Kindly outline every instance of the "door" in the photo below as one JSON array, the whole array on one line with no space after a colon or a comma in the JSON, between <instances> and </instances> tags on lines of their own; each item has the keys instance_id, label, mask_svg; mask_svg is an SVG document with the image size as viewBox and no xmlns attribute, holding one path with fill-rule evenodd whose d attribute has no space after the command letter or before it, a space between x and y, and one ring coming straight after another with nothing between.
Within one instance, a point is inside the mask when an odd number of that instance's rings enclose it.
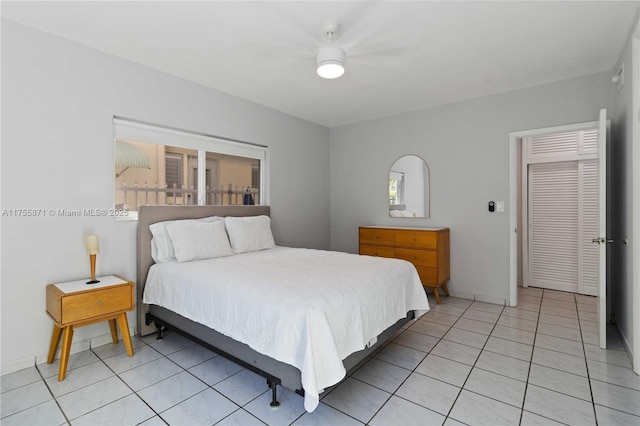
<instances>
[{"instance_id":1,"label":"door","mask_svg":"<svg viewBox=\"0 0 640 426\"><path fill-rule=\"evenodd\" d=\"M593 290L583 293L597 295L598 327L600 348L606 348L606 309L607 305L606 282L607 273L606 266L607 243L612 241L607 239L606 219L607 131L606 110L602 109L597 122L558 127L529 132L523 136L523 181L527 182L532 177L528 175L530 165L546 171L548 175L539 174L542 183L557 183L561 179L572 180L576 175L579 182L586 182L578 192L577 209L583 209L586 200L598 199L595 208L579 215L580 219L576 226L582 229L578 250L587 252L587 256L580 255L580 259L587 259L587 263L578 267L579 281L583 286L586 281ZM523 186L523 221L524 225L523 240L523 269L529 272L531 266L529 228L532 210L528 204L531 189L526 182ZM571 145L564 132L572 132L586 128L597 128L597 140L584 138L576 144ZM557 249L556 245L567 243L567 238L557 238L560 234L556 233L540 240L547 245L538 252L547 254ZM568 198L556 193L558 196L549 203L556 209L562 203L567 204ZM540 138L541 143L539 151L535 152L527 142L532 138ZM554 161L567 160L565 164L543 165L549 162L549 156L565 156ZM561 259L562 250L557 250L549 263L558 264ZM525 272L523 286L533 285L529 273ZM566 143L558 155L558 136ZM572 203L571 209L566 207L565 217L573 215L575 210ZM585 274L591 274L594 279L584 280ZM545 139L545 135L554 135L555 140ZM556 217L550 222L557 222L563 218ZM553 153L545 150L553 145ZM569 162L575 162L577 169L573 168ZM567 291L576 291L566 288L557 288ZM543 223L540 229L548 228ZM568 253L574 250L564 251Z\"/></svg>"},{"instance_id":2,"label":"door","mask_svg":"<svg viewBox=\"0 0 640 426\"><path fill-rule=\"evenodd\" d=\"M533 136L523 139L523 170L527 171L523 179L523 199L527 202L522 214L525 228L523 235L523 255L524 285L594 296L598 296L599 259L597 246L592 243L594 236L598 237L599 203L598 176L598 133L597 122L583 124L582 128L570 131L557 131Z\"/></svg>"},{"instance_id":3,"label":"door","mask_svg":"<svg viewBox=\"0 0 640 426\"><path fill-rule=\"evenodd\" d=\"M598 245L599 272L598 283L598 325L600 348L606 349L606 280L606 259L607 243L611 241L607 239L606 216L606 154L607 134L606 109L601 109L598 122L598 150L599 154L598 181L599 210L598 231L598 236L592 240Z\"/></svg>"}]
</instances>

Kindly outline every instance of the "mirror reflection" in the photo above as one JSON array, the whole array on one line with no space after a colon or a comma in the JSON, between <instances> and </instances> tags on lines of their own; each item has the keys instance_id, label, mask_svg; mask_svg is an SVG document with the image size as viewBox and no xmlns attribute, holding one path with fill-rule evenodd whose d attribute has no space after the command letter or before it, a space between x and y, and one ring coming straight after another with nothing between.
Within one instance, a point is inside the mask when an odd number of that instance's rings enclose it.
<instances>
[{"instance_id":1,"label":"mirror reflection","mask_svg":"<svg viewBox=\"0 0 640 426\"><path fill-rule=\"evenodd\" d=\"M425 161L421 158L415 155L406 155L395 161L391 167L389 174L389 186L388 190L389 200L389 215L392 217L411 218L428 218L430 209L429 196L429 170Z\"/></svg>"}]
</instances>

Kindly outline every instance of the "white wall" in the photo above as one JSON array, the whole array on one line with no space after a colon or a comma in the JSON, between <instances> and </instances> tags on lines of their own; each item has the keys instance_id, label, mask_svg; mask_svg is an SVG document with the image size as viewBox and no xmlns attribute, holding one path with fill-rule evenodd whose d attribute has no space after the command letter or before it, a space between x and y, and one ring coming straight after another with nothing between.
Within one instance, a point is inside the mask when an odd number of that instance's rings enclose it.
<instances>
[{"instance_id":1,"label":"white wall","mask_svg":"<svg viewBox=\"0 0 640 426\"><path fill-rule=\"evenodd\" d=\"M202 133L269 145L271 203L275 240L280 245L329 248L329 131L325 128L111 56L3 19L2 24L2 209L33 208L54 209L111 208L114 200L114 181L112 119L115 115ZM116 273L135 280L136 263L135 222L116 222L110 217L48 217L2 217L1 358L3 372L30 365L48 351L52 323L45 313L45 286L50 283L82 278L89 275L88 257L84 251L84 234L99 233L101 250L97 260L97 275ZM80 342L108 333L106 323L78 329L73 341Z\"/></svg>"},{"instance_id":2,"label":"white wall","mask_svg":"<svg viewBox=\"0 0 640 426\"><path fill-rule=\"evenodd\" d=\"M633 92L640 90L638 70L632 70L632 56L639 53L632 51L632 36L631 34L617 64L609 75L610 79L624 62L625 75L624 84L619 91L615 90L614 116L612 122L613 142L611 146L612 162L612 213L610 234L614 242L609 248L612 270L611 276L613 308L612 313L628 349L633 352L634 331L633 312L634 289L633 284L633 234L634 226L640 226L633 223L633 170L634 166L633 149L633 133L634 117Z\"/></svg>"},{"instance_id":3,"label":"white wall","mask_svg":"<svg viewBox=\"0 0 640 426\"><path fill-rule=\"evenodd\" d=\"M602 73L522 90L331 129L331 249L357 253L358 226L374 224L408 226L408 221L388 217L385 201L388 169L394 160L404 154L415 154L425 159L430 169L431 197L431 219L410 220L416 226L443 226L451 228L451 280L448 286L452 293L467 297L475 296L483 300L504 302L509 296L509 237L513 230L509 229L509 132L597 120L599 108L611 106L612 92L610 73ZM505 201L505 213L488 213L487 202L492 201Z\"/></svg>"}]
</instances>

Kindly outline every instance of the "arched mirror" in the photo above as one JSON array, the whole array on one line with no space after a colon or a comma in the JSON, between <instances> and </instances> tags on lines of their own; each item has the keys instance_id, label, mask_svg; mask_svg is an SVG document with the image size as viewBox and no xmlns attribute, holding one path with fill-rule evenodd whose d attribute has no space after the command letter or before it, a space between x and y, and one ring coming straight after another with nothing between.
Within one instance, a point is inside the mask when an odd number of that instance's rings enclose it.
<instances>
[{"instance_id":1,"label":"arched mirror","mask_svg":"<svg viewBox=\"0 0 640 426\"><path fill-rule=\"evenodd\" d=\"M395 161L391 167L389 174L389 186L388 190L389 200L389 215L392 217L409 218L428 218L430 211L430 187L429 170L425 161L421 158L415 155L406 155Z\"/></svg>"}]
</instances>

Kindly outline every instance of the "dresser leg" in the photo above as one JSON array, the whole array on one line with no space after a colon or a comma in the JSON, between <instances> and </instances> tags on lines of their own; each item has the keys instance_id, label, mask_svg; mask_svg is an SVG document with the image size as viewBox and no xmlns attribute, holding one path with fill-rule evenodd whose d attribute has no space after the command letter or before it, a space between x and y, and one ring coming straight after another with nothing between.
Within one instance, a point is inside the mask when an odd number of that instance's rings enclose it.
<instances>
[{"instance_id":1,"label":"dresser leg","mask_svg":"<svg viewBox=\"0 0 640 426\"><path fill-rule=\"evenodd\" d=\"M439 306L440 303L440 299L438 287L433 287L433 290L436 301Z\"/></svg>"},{"instance_id":2,"label":"dresser leg","mask_svg":"<svg viewBox=\"0 0 640 426\"><path fill-rule=\"evenodd\" d=\"M127 352L129 356L133 356L134 354L129 331L128 325L128 321L125 313L121 313L118 317L118 324L123 338L123 342L126 348Z\"/></svg>"},{"instance_id":3,"label":"dresser leg","mask_svg":"<svg viewBox=\"0 0 640 426\"><path fill-rule=\"evenodd\" d=\"M116 319L112 319L108 321L111 333L113 343L116 344L118 343L118 336L116 323Z\"/></svg>"},{"instance_id":4,"label":"dresser leg","mask_svg":"<svg viewBox=\"0 0 640 426\"><path fill-rule=\"evenodd\" d=\"M59 373L58 380L62 382L65 378L70 352L71 345L74 331L72 326L68 326L63 329L62 345L62 349L60 361Z\"/></svg>"},{"instance_id":5,"label":"dresser leg","mask_svg":"<svg viewBox=\"0 0 640 426\"><path fill-rule=\"evenodd\" d=\"M442 286L444 293L445 291L446 296L450 296L450 294L448 290L447 285L445 282Z\"/></svg>"},{"instance_id":6,"label":"dresser leg","mask_svg":"<svg viewBox=\"0 0 640 426\"><path fill-rule=\"evenodd\" d=\"M49 352L48 356L47 363L51 364L54 360L60 340L62 333L62 328L58 327L55 324L53 327L52 335Z\"/></svg>"}]
</instances>

